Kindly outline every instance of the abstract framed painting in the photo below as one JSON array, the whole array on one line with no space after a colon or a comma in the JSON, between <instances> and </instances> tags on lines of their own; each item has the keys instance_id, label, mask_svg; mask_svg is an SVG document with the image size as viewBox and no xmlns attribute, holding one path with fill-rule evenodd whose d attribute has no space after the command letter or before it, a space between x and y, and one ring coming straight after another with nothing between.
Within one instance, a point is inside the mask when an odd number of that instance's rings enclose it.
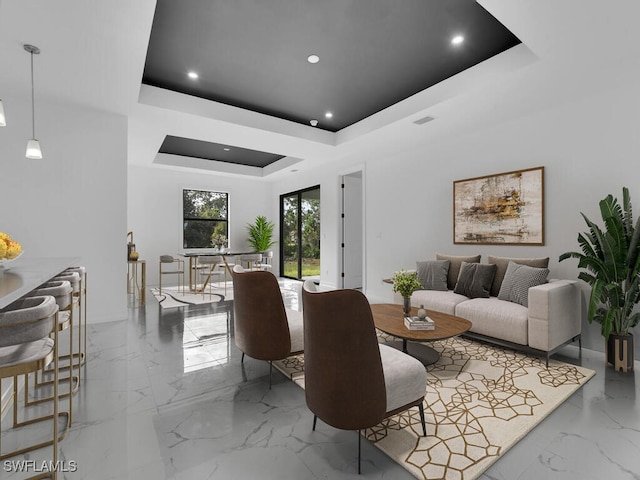
<instances>
[{"instance_id":1,"label":"abstract framed painting","mask_svg":"<svg viewBox=\"0 0 640 480\"><path fill-rule=\"evenodd\" d=\"M527 169L454 181L453 230L454 244L515 245L544 245L544 167Z\"/></svg>"}]
</instances>

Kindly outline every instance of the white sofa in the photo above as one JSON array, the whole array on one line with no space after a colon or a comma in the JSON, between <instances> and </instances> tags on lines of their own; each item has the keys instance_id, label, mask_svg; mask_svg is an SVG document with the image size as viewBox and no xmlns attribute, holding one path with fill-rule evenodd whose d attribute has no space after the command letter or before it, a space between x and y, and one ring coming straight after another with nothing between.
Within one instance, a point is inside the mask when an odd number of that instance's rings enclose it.
<instances>
[{"instance_id":1,"label":"white sofa","mask_svg":"<svg viewBox=\"0 0 640 480\"><path fill-rule=\"evenodd\" d=\"M450 314L467 319L473 324L467 336L497 343L514 348L545 355L548 364L549 356L565 344L576 340L580 341L581 327L581 308L579 288L576 281L564 280L550 280L550 282L528 288L528 306L500 299L495 296L487 298L468 298L449 289L445 291L435 290L416 290L411 297L411 305L417 307L423 305L427 309ZM511 259L503 257L489 257L489 263L496 262L504 264L510 260L516 262L528 259ZM453 259L451 266L456 276L460 267L453 263L464 257L438 256ZM503 278L497 278L492 288L499 290ZM395 303L402 303L402 298L396 293ZM504 278L504 267L501 273Z\"/></svg>"}]
</instances>

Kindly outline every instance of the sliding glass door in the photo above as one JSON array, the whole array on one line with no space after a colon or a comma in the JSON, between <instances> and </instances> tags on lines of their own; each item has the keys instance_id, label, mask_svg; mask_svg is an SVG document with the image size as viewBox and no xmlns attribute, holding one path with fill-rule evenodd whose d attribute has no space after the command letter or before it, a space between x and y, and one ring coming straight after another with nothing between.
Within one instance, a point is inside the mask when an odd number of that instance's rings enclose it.
<instances>
[{"instance_id":1,"label":"sliding glass door","mask_svg":"<svg viewBox=\"0 0 640 480\"><path fill-rule=\"evenodd\" d=\"M320 278L320 187L317 186L283 195L280 198L281 229L280 234L280 270L282 275L289 278L304 279L316 277Z\"/></svg>"}]
</instances>

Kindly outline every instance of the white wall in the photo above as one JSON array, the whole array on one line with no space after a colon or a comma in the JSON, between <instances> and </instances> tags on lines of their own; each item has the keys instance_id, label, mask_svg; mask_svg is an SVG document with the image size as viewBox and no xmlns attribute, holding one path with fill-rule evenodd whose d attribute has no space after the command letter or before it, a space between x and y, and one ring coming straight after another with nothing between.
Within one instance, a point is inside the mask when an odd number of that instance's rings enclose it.
<instances>
[{"instance_id":1,"label":"white wall","mask_svg":"<svg viewBox=\"0 0 640 480\"><path fill-rule=\"evenodd\" d=\"M260 180L229 177L215 174L185 171L164 166L155 166L147 167L130 165L128 170L129 174L128 214L127 223L129 231L133 231L134 242L141 258L147 260L147 285L158 285L158 266L159 256L165 254L177 255L183 251L182 220L182 194L184 188L229 192L229 232L230 248L235 251L250 249L247 239L246 225L253 222L257 215L263 215L275 222L278 211L271 208L270 185ZM175 284L178 278L165 278L162 283ZM278 265L275 257L273 265ZM123 253L125 249L123 240Z\"/></svg>"},{"instance_id":2,"label":"white wall","mask_svg":"<svg viewBox=\"0 0 640 480\"><path fill-rule=\"evenodd\" d=\"M44 160L29 160L24 157L27 139L31 137L31 110L30 99L13 95L4 98L7 126L0 129L0 230L8 233L23 245L24 254L20 261L38 257L78 257L88 270L88 319L90 323L126 319L126 265L124 253L126 230L126 209L127 119L123 116L96 111L67 104L63 105L41 101L36 102L36 132L43 150Z\"/></svg>"},{"instance_id":3,"label":"white wall","mask_svg":"<svg viewBox=\"0 0 640 480\"><path fill-rule=\"evenodd\" d=\"M322 283L336 284L338 280L337 266L339 209L337 179L340 170L350 163L365 162L366 220L367 295L374 300L392 301L391 287L381 281L399 268L413 268L417 260L434 259L436 252L459 254L481 253L485 262L487 255L522 257L550 256L551 277L577 279L577 261L569 260L560 264L557 257L564 252L578 250L577 235L586 229L579 212L583 212L595 220L599 219L598 201L611 193L621 198L622 185L630 188L636 216L640 210L640 195L638 157L640 150L640 98L633 89L605 91L576 102L541 111L507 122L487 127L480 125L455 138L443 138L437 143L430 139L403 152L375 157L363 156L346 159L341 165L305 172L301 177L274 185L275 194L321 183ZM545 226L546 238L544 246L484 246L454 245L452 238L452 184L455 180L538 166L545 166ZM604 346L598 326L586 323L586 307L584 311L583 344L592 349L603 350ZM585 306L588 289L583 286Z\"/></svg>"}]
</instances>

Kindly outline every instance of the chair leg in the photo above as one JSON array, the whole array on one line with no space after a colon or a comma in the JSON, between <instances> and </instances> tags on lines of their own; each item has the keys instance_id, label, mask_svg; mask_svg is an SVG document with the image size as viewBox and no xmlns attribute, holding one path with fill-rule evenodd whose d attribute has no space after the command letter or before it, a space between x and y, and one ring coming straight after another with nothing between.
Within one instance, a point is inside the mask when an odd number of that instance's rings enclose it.
<instances>
[{"instance_id":1,"label":"chair leg","mask_svg":"<svg viewBox=\"0 0 640 480\"><path fill-rule=\"evenodd\" d=\"M317 419L317 415L314 414L313 422L312 431L315 431L316 427Z\"/></svg>"},{"instance_id":2,"label":"chair leg","mask_svg":"<svg viewBox=\"0 0 640 480\"><path fill-rule=\"evenodd\" d=\"M358 473L360 476L361 472L361 432L362 431L358 430Z\"/></svg>"},{"instance_id":3,"label":"chair leg","mask_svg":"<svg viewBox=\"0 0 640 480\"><path fill-rule=\"evenodd\" d=\"M242 364L243 362L245 357L245 353L243 352L242 351L241 362Z\"/></svg>"},{"instance_id":4,"label":"chair leg","mask_svg":"<svg viewBox=\"0 0 640 480\"><path fill-rule=\"evenodd\" d=\"M273 366L272 361L269 361L270 368L269 375L269 389L273 388L272 387L272 372Z\"/></svg>"},{"instance_id":5,"label":"chair leg","mask_svg":"<svg viewBox=\"0 0 640 480\"><path fill-rule=\"evenodd\" d=\"M419 405L419 410L421 421L423 432L423 436L426 437L426 426L425 421L424 408L422 404Z\"/></svg>"}]
</instances>

